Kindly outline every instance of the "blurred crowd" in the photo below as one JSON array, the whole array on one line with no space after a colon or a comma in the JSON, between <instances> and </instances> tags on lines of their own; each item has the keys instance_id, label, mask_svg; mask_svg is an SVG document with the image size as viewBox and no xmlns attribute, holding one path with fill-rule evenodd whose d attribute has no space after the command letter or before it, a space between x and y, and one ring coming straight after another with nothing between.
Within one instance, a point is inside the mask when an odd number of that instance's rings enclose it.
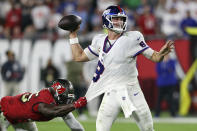
<instances>
[{"instance_id":1,"label":"blurred crowd","mask_svg":"<svg viewBox=\"0 0 197 131\"><path fill-rule=\"evenodd\" d=\"M102 12L110 5L120 5L125 9L128 16L128 30L139 30L146 36L155 36L168 38L183 37L187 38L187 33L184 28L187 26L197 27L197 0L34 0L0 0L0 38L41 38L39 37L46 38L57 39L57 38L65 36L66 32L58 29L57 24L60 19L65 15L72 14L79 15L83 19L80 29L80 35L85 35L93 32L97 32L102 31L102 18L101 20Z\"/></svg>"}]
</instances>

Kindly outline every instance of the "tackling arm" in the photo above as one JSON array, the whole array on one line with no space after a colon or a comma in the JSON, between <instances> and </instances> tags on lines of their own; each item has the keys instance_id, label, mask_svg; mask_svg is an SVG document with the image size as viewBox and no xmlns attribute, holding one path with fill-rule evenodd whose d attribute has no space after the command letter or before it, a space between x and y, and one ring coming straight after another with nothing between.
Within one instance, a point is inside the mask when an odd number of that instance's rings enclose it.
<instances>
[{"instance_id":1,"label":"tackling arm","mask_svg":"<svg viewBox=\"0 0 197 131\"><path fill-rule=\"evenodd\" d=\"M65 116L66 115L70 112L76 109L76 108L80 108L85 106L87 103L87 101L85 97L80 97L79 99L72 104L67 104L57 105L53 105L44 103L40 103L38 106L38 112L39 112L45 116L48 117L52 118L57 117Z\"/></svg>"},{"instance_id":2,"label":"tackling arm","mask_svg":"<svg viewBox=\"0 0 197 131\"><path fill-rule=\"evenodd\" d=\"M159 52L155 51L154 52L150 59L151 60L155 62L159 62L163 60L164 56L170 53L174 47L173 44L174 46L174 42L172 41L167 41L165 45L161 48Z\"/></svg>"},{"instance_id":3,"label":"tackling arm","mask_svg":"<svg viewBox=\"0 0 197 131\"><path fill-rule=\"evenodd\" d=\"M79 41L76 41L76 44L74 41L74 43L70 43L71 45L72 54L73 58L74 61L81 62L89 61L88 57L87 57L79 43L77 43ZM70 32L70 36L69 34L70 40L75 39L77 39L77 33L75 30L74 32Z\"/></svg>"},{"instance_id":4,"label":"tackling arm","mask_svg":"<svg viewBox=\"0 0 197 131\"><path fill-rule=\"evenodd\" d=\"M57 105L52 105L44 103L40 103L38 107L38 111L42 114L47 117L51 117L52 118L66 115L70 112L74 110L75 108L73 104L63 105L55 106Z\"/></svg>"}]
</instances>

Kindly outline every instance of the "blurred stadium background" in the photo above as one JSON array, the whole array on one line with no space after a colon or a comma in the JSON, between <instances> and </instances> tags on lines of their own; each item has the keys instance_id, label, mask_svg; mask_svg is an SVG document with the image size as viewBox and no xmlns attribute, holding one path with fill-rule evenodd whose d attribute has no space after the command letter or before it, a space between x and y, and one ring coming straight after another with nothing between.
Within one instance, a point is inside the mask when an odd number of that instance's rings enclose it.
<instances>
[{"instance_id":1,"label":"blurred stadium background","mask_svg":"<svg viewBox=\"0 0 197 131\"><path fill-rule=\"evenodd\" d=\"M174 94L176 101L176 107L179 117L171 118L169 114L164 111L168 111L168 105L165 100L162 103L162 109L164 112L160 118L154 118L156 130L163 131L192 131L197 129L197 97L197 63L196 65L197 51L197 0L34 0L0 0L0 68L6 60L6 51L9 49L15 53L16 58L25 69L25 74L24 78L20 83L20 92L28 91L35 92L46 86L42 80L42 71L47 65L49 59L51 59L53 64L57 67L61 78L68 78L79 88L85 92L88 86L83 74L89 74L83 70L84 63L71 62L71 51L68 42L68 32L57 29L57 23L64 15L71 14L75 14L81 16L83 20L79 32L79 37L80 43L83 48L90 44L94 35L106 31L102 29L102 21L101 16L104 9L110 5L114 4L118 4L125 9L128 16L128 30L138 30L143 33L149 46L157 50L163 45L166 40L171 39L175 41L175 51L171 57L177 59L178 63L176 67L177 75L179 79L179 84ZM154 115L154 111L157 95L155 63L149 61L139 55L137 67L139 71L139 78L141 86L147 101ZM121 131L137 130L136 124L130 124L122 118L122 114L119 119L113 127L111 131L123 130ZM95 118L90 117L86 109L84 111L74 112L77 118L81 113L87 116L82 122L87 130L95 130ZM40 130L50 129L53 124L58 126L64 128L64 123L56 121L44 123L37 123ZM0 97L4 97L4 85L0 75ZM57 129L54 125L52 128Z\"/></svg>"}]
</instances>

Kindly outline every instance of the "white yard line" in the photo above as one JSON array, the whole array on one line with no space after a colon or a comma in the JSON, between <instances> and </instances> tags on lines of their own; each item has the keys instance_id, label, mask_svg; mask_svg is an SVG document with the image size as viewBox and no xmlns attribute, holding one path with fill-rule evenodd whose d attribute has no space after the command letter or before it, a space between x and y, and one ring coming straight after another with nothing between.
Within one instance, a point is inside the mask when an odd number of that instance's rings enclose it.
<instances>
[{"instance_id":1,"label":"white yard line","mask_svg":"<svg viewBox=\"0 0 197 131\"><path fill-rule=\"evenodd\" d=\"M168 117L170 118L153 118L154 123L168 123L168 124L172 123L172 124L176 123L178 124L182 123L191 124L197 124L197 117L180 117L174 118ZM119 123L134 123L134 120L132 119L119 118L114 122ZM86 120L78 120L84 122L95 123L96 121L96 119L94 118L89 118ZM62 120L61 118L57 118L52 121L62 121Z\"/></svg>"},{"instance_id":2,"label":"white yard line","mask_svg":"<svg viewBox=\"0 0 197 131\"><path fill-rule=\"evenodd\" d=\"M197 124L197 118L191 118L193 117L189 118L188 117L186 118L176 117L178 118L153 118L154 123L186 123L190 124L188 123L193 123ZM133 119L129 120L131 119L118 118L116 121L116 122L125 123L134 122L134 120Z\"/></svg>"}]
</instances>

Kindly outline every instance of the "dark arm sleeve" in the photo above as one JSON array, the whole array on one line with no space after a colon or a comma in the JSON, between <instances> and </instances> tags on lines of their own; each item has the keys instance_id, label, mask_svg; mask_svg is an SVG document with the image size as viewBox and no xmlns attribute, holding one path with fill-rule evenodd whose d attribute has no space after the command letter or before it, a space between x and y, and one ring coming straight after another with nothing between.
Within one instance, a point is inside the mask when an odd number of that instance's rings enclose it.
<instances>
[{"instance_id":1,"label":"dark arm sleeve","mask_svg":"<svg viewBox=\"0 0 197 131\"><path fill-rule=\"evenodd\" d=\"M18 75L17 80L17 81L21 81L22 80L24 76L25 70L20 64L18 61L17 64L19 68L17 72Z\"/></svg>"},{"instance_id":2,"label":"dark arm sleeve","mask_svg":"<svg viewBox=\"0 0 197 131\"><path fill-rule=\"evenodd\" d=\"M4 81L5 72L5 69L4 68L6 67L2 66L1 71L1 76Z\"/></svg>"},{"instance_id":3,"label":"dark arm sleeve","mask_svg":"<svg viewBox=\"0 0 197 131\"><path fill-rule=\"evenodd\" d=\"M7 81L8 79L6 76L7 68L6 70L6 65L4 64L1 69L1 75L3 80Z\"/></svg>"}]
</instances>

